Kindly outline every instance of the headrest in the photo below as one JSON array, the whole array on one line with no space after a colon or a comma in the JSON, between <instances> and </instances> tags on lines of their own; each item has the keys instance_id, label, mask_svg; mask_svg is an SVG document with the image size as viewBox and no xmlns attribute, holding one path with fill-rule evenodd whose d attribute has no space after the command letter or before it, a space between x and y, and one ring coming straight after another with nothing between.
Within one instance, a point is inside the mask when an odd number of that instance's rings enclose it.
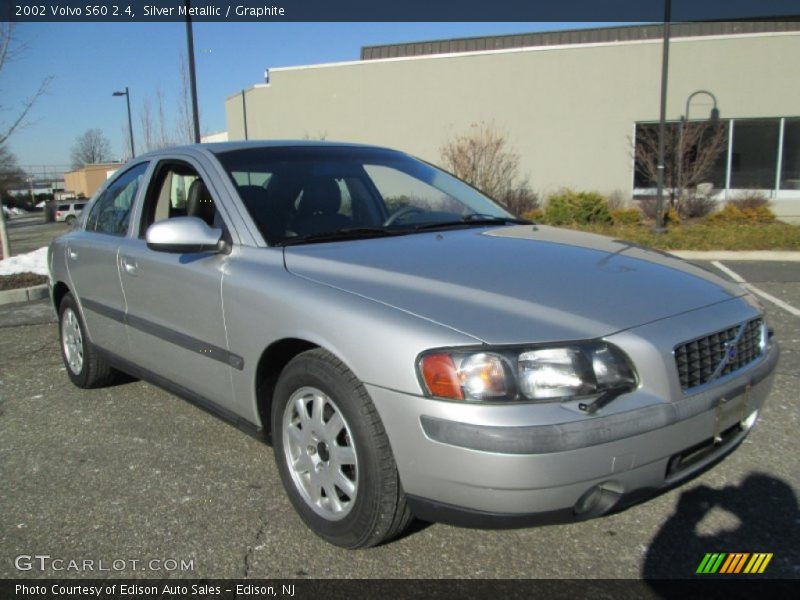
<instances>
[{"instance_id":1,"label":"headrest","mask_svg":"<svg viewBox=\"0 0 800 600\"><path fill-rule=\"evenodd\" d=\"M304 187L302 196L297 211L299 215L324 214L337 214L341 205L341 192L339 186L333 178L314 178Z\"/></svg>"},{"instance_id":2,"label":"headrest","mask_svg":"<svg viewBox=\"0 0 800 600\"><path fill-rule=\"evenodd\" d=\"M186 209L187 211L187 216L191 216L200 218L206 222L212 228L214 223L215 208L210 194L205 184L201 179L196 179L190 186L188 193Z\"/></svg>"}]
</instances>

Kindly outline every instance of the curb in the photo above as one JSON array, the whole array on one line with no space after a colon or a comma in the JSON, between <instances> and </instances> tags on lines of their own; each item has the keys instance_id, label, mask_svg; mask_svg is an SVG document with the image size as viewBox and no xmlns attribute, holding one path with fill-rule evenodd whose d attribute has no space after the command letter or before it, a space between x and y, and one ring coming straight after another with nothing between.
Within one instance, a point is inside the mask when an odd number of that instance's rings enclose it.
<instances>
[{"instance_id":1,"label":"curb","mask_svg":"<svg viewBox=\"0 0 800 600\"><path fill-rule=\"evenodd\" d=\"M38 300L45 298L49 295L48 284L42 284L36 286L0 291L0 305Z\"/></svg>"},{"instance_id":2,"label":"curb","mask_svg":"<svg viewBox=\"0 0 800 600\"><path fill-rule=\"evenodd\" d=\"M800 262L800 251L720 251L666 251L669 253L680 258L687 260L695 260L708 261L717 260L721 261L725 260L730 261L762 261L785 262Z\"/></svg>"}]
</instances>

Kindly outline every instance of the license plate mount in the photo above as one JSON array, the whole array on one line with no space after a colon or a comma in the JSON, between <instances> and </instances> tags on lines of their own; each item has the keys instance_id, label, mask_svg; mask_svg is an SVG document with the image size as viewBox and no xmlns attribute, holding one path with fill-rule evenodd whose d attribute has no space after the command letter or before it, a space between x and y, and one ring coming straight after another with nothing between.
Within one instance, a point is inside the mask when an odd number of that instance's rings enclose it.
<instances>
[{"instance_id":1,"label":"license plate mount","mask_svg":"<svg viewBox=\"0 0 800 600\"><path fill-rule=\"evenodd\" d=\"M722 396L718 402L715 411L715 416L713 436L713 440L716 445L723 441L722 432L726 430L735 422L742 422L747 418L751 384L748 384L741 394L732 397Z\"/></svg>"}]
</instances>

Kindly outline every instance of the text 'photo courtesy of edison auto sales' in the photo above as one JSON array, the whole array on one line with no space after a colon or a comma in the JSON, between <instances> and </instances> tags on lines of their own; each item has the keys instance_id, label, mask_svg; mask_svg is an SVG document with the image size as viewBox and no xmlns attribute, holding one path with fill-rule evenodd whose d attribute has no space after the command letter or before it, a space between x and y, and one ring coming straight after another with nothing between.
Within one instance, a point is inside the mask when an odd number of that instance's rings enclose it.
<instances>
[{"instance_id":1,"label":"text 'photo courtesy of edison auto sales'","mask_svg":"<svg viewBox=\"0 0 800 600\"><path fill-rule=\"evenodd\" d=\"M317 142L231 142L160 150L129 161L100 189L69 232L52 243L48 256L52 299L58 313L63 358L73 384L86 388L109 384L120 371L151 381L272 442L282 483L295 509L314 532L333 544L351 548L375 545L400 535L413 518L477 527L508 527L594 518L620 509L697 475L735 449L748 435L769 392L779 352L758 302L745 289L670 255L595 235L538 225L516 218L463 181L403 153L379 147Z\"/></svg>"}]
</instances>

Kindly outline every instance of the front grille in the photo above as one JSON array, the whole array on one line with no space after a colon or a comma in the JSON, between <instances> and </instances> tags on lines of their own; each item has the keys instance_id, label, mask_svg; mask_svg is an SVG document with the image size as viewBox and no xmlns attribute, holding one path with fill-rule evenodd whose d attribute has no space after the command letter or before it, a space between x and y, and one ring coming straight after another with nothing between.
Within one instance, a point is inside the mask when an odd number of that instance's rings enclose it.
<instances>
[{"instance_id":1,"label":"front grille","mask_svg":"<svg viewBox=\"0 0 800 600\"><path fill-rule=\"evenodd\" d=\"M685 391L709 382L724 360L728 360L715 376L720 377L742 368L757 359L761 353L762 319L758 318L682 344L676 347L674 352L681 388ZM735 352L730 349L739 334L741 327L745 327L735 345Z\"/></svg>"}]
</instances>

